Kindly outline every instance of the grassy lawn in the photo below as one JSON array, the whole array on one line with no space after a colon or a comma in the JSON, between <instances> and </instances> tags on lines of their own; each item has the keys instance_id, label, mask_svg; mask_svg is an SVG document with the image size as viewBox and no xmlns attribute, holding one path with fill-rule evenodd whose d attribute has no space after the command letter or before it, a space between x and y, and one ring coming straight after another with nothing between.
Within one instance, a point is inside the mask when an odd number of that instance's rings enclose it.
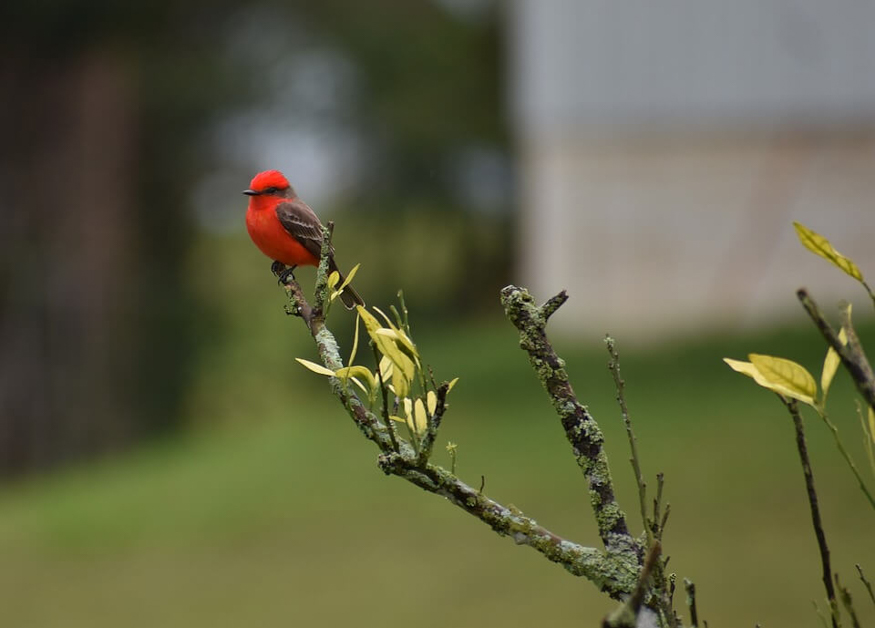
<instances>
[{"instance_id":1,"label":"grassy lawn","mask_svg":"<svg viewBox=\"0 0 875 628\"><path fill-rule=\"evenodd\" d=\"M13 627L382 626L595 626L612 605L592 585L501 537L443 500L378 472L374 450L329 396L325 380L300 368L292 357L314 357L301 323L281 315L282 297L270 282L258 280L243 266L213 269L225 281L198 288L221 304L221 338L203 337L203 362L193 374L188 410L195 426L189 433L127 455L0 488L0 625ZM713 626L819 626L810 601L822 599L819 565L789 418L777 400L722 364L722 356L742 357L749 351L786 355L817 371L824 355L815 333L804 328L756 336L728 334L628 352L620 345L630 405L648 478L663 470L672 511L666 541L671 570L698 583L700 614ZM584 485L550 406L516 344L514 328L496 316L493 320L415 326L420 348L439 378L462 377L452 396L442 439L459 443L459 474L474 485L484 476L486 494L520 508L560 534L586 544L597 544ZM857 561L875 578L875 518L820 423L806 414L812 457L834 564L854 593L864 623L875 621L875 613L854 576ZM557 341L578 392L603 427L619 494L634 529L640 529L626 443L600 337L577 343ZM850 383L841 375L832 394L833 415L858 462L866 467Z\"/></svg>"}]
</instances>

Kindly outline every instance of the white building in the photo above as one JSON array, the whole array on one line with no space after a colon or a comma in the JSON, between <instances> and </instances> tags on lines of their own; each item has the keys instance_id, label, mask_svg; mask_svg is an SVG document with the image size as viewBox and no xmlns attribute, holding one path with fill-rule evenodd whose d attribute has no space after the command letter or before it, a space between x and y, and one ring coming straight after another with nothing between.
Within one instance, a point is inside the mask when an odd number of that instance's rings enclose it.
<instances>
[{"instance_id":1,"label":"white building","mask_svg":"<svg viewBox=\"0 0 875 628\"><path fill-rule=\"evenodd\" d=\"M541 300L566 287L572 298L556 317L557 324L589 333L609 331L624 338L640 340L719 325L745 325L804 315L794 296L795 289L805 284L825 308L841 297L862 301L858 312L872 311L856 283L798 246L791 222L797 220L829 237L838 250L853 258L875 283L875 2L860 0L685 1L681 0L513 0L509 13L513 113L521 165L521 279Z\"/></svg>"}]
</instances>

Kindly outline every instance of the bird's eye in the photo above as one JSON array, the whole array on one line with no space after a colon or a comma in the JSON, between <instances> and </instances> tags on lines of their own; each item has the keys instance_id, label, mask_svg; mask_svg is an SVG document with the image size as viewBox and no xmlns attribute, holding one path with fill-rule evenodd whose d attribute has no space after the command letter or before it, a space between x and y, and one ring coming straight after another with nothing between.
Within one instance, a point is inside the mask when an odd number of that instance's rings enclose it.
<instances>
[{"instance_id":1,"label":"bird's eye","mask_svg":"<svg viewBox=\"0 0 875 628\"><path fill-rule=\"evenodd\" d=\"M278 192L278 188L272 186L265 189L264 193L269 194L274 194Z\"/></svg>"}]
</instances>

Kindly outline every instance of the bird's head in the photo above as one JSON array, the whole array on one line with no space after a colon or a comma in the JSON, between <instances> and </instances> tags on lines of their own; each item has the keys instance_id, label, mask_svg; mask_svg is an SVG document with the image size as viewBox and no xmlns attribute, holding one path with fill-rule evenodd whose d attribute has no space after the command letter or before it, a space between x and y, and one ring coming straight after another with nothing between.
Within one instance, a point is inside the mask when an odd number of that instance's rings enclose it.
<instances>
[{"instance_id":1,"label":"bird's head","mask_svg":"<svg viewBox=\"0 0 875 628\"><path fill-rule=\"evenodd\" d=\"M268 170L257 174L251 181L249 189L244 190L243 194L253 197L258 196L271 196L285 198L294 198L295 194L294 190L282 173L276 170Z\"/></svg>"}]
</instances>

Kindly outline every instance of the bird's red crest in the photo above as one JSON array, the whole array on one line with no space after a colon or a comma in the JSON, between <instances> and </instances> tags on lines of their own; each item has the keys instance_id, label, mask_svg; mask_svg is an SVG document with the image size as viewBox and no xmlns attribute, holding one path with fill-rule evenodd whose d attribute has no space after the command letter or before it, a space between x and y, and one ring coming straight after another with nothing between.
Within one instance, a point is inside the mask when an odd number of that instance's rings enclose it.
<instances>
[{"instance_id":1,"label":"bird's red crest","mask_svg":"<svg viewBox=\"0 0 875 628\"><path fill-rule=\"evenodd\" d=\"M250 184L250 189L260 192L269 188L275 188L281 190L289 188L290 184L283 174L277 170L268 170L257 174L252 180Z\"/></svg>"}]
</instances>

